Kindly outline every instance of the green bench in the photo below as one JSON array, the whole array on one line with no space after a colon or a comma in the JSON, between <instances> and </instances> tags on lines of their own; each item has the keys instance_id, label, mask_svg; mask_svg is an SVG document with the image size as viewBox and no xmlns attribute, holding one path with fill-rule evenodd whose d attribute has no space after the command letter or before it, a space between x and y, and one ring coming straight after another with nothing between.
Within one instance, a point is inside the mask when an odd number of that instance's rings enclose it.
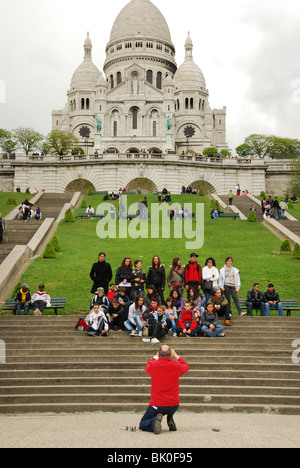
<instances>
[{"instance_id":1,"label":"green bench","mask_svg":"<svg viewBox=\"0 0 300 468\"><path fill-rule=\"evenodd\" d=\"M219 218L233 218L238 219L240 217L239 213L230 212L222 213L223 212L219 213Z\"/></svg>"},{"instance_id":2,"label":"green bench","mask_svg":"<svg viewBox=\"0 0 300 468\"><path fill-rule=\"evenodd\" d=\"M46 308L44 311L53 310L55 315L58 315L58 309L62 309L65 308L66 304L66 298L52 298L51 301L51 306ZM16 303L13 299L7 299L4 306L2 310L14 311L13 312L13 316L17 314L17 310ZM29 309L33 310L33 307L30 303L29 308Z\"/></svg>"},{"instance_id":3,"label":"green bench","mask_svg":"<svg viewBox=\"0 0 300 468\"><path fill-rule=\"evenodd\" d=\"M82 219L85 218L83 219L97 218L101 218L101 219L105 217L105 214L103 213L95 213L91 216L90 216L85 212L79 212L77 216Z\"/></svg>"},{"instance_id":4,"label":"green bench","mask_svg":"<svg viewBox=\"0 0 300 468\"><path fill-rule=\"evenodd\" d=\"M287 299L282 299L281 302L283 306L283 310L286 310L287 312L287 316L291 316L291 312L294 311L298 311L300 310L297 300L291 299L293 300ZM242 310L247 310L247 299L239 299L239 303ZM260 314L260 310L259 308L256 312L256 313L259 312ZM255 310L253 307L253 311Z\"/></svg>"}]
</instances>

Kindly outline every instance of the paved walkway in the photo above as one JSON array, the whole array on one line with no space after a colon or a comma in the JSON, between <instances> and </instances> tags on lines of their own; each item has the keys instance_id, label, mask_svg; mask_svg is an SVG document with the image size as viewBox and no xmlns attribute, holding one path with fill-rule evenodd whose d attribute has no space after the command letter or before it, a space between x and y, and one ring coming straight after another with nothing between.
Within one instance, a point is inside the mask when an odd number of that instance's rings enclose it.
<instances>
[{"instance_id":1,"label":"paved walkway","mask_svg":"<svg viewBox=\"0 0 300 468\"><path fill-rule=\"evenodd\" d=\"M1 434L0 439L0 448L115 448L150 448L164 450L168 448L184 449L201 448L257 448L261 447L272 448L300 448L300 417L271 414L221 414L215 413L197 414L178 412L175 418L179 432L169 432L164 417L161 435L157 436L139 431L138 426L141 415L124 413L106 413L63 415L48 414L44 415L32 415L10 416L0 415ZM137 432L128 432L121 429L125 426L137 426ZM220 432L213 432L216 427Z\"/></svg>"}]
</instances>

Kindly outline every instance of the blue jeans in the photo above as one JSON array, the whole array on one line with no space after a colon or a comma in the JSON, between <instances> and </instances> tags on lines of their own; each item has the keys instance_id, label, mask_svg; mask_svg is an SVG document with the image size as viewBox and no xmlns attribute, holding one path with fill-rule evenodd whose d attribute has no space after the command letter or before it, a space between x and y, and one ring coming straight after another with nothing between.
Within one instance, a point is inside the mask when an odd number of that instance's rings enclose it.
<instances>
[{"instance_id":1,"label":"blue jeans","mask_svg":"<svg viewBox=\"0 0 300 468\"><path fill-rule=\"evenodd\" d=\"M22 315L21 309L24 308L24 315L28 315L29 310L29 306L24 305L27 303L18 303L16 307L17 307L17 313L18 315Z\"/></svg>"},{"instance_id":2,"label":"blue jeans","mask_svg":"<svg viewBox=\"0 0 300 468\"><path fill-rule=\"evenodd\" d=\"M223 327L221 325L217 325L215 329L212 332L208 326L204 325L203 327L202 325L201 331L207 335L207 336L212 337L216 337L217 335L218 334L223 332Z\"/></svg>"},{"instance_id":3,"label":"blue jeans","mask_svg":"<svg viewBox=\"0 0 300 468\"><path fill-rule=\"evenodd\" d=\"M167 415L167 421L169 421L173 416L178 409L179 405L178 406L162 407L157 407L149 406L140 423L139 428L140 430L150 432L154 432L154 424L156 416L160 413L164 415Z\"/></svg>"},{"instance_id":4,"label":"blue jeans","mask_svg":"<svg viewBox=\"0 0 300 468\"><path fill-rule=\"evenodd\" d=\"M264 316L264 303L258 304L253 304L253 302L247 302L248 315L251 316L253 316L253 309L256 310L260 310L260 316Z\"/></svg>"},{"instance_id":5,"label":"blue jeans","mask_svg":"<svg viewBox=\"0 0 300 468\"><path fill-rule=\"evenodd\" d=\"M274 305L274 304L265 303L265 308L266 316L270 316L270 309L277 310L278 310L278 315L282 317L283 317L283 308L282 303L278 302L280 303Z\"/></svg>"},{"instance_id":6,"label":"blue jeans","mask_svg":"<svg viewBox=\"0 0 300 468\"><path fill-rule=\"evenodd\" d=\"M138 332L141 332L143 329L142 323L140 318L137 316L135 317L134 318L135 324L138 330ZM124 324L127 330L130 332L134 331L134 324L129 320L127 320Z\"/></svg>"}]
</instances>

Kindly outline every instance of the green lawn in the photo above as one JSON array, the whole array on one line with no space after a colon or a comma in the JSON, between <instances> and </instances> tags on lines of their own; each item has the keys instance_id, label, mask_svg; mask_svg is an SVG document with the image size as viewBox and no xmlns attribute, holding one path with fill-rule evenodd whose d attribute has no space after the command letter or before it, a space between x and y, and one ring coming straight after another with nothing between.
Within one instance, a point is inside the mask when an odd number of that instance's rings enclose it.
<instances>
[{"instance_id":1,"label":"green lawn","mask_svg":"<svg viewBox=\"0 0 300 468\"><path fill-rule=\"evenodd\" d=\"M0 212L1 212L3 217L4 217L17 206L21 205L22 202L33 197L33 195L29 194L14 192L8 193L10 192L1 192L0 195ZM14 199L17 205L7 204L7 201L10 199Z\"/></svg>"},{"instance_id":2,"label":"green lawn","mask_svg":"<svg viewBox=\"0 0 300 468\"><path fill-rule=\"evenodd\" d=\"M183 265L188 262L191 251L185 248L186 239L175 238L171 223L171 239L150 239L133 238L121 239L98 239L96 231L98 220L76 220L75 224L61 222L56 233L62 250L55 260L36 259L20 280L29 284L33 292L42 281L53 297L67 297L67 306L64 312L69 314L87 310L92 296L90 292L92 285L89 275L93 263L97 261L99 251L105 251L114 273L125 256L130 256L134 260L141 258L144 270L147 271L152 259L153 255L159 255L168 272L174 256L180 256ZM292 260L290 255L277 253L280 249L281 241L260 224L231 219L220 219L216 221L210 219L210 200L204 197L190 195L172 196L172 202L192 203L194 212L198 202L205 204L204 227L204 246L197 250L199 263L203 266L207 257L213 256L219 269L224 265L224 259L229 255L233 257L235 265L240 271L242 286L239 296L243 298L254 282L259 282L263 291L269 282L273 282L282 298L296 298L300 303L300 261ZM96 209L99 203L103 203L103 196L91 196L84 199ZM140 197L136 195L129 195L128 204L138 201ZM147 196L149 205L157 201L157 196ZM194 219L192 228L196 229L196 223ZM117 208L119 202L114 202ZM80 208L75 213L84 209Z\"/></svg>"}]
</instances>

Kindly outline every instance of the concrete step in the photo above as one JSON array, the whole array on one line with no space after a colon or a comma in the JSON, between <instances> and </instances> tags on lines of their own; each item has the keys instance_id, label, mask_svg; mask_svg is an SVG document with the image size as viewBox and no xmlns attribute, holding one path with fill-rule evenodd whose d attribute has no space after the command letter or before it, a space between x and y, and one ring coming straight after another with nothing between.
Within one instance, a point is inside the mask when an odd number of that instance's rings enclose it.
<instances>
[{"instance_id":1,"label":"concrete step","mask_svg":"<svg viewBox=\"0 0 300 468\"><path fill-rule=\"evenodd\" d=\"M91 338L83 332L76 332L75 327L79 316L50 317L24 317L0 316L0 339L5 340L7 357L6 364L0 364L0 413L54 412L135 411L143 412L149 402L150 380L144 369L147 362L157 352L158 346L143 343L141 338L130 337L127 332L111 332L107 338ZM300 414L300 366L292 362L293 340L299 338L300 326L300 317L244 318L234 317L230 328L226 332L226 337L221 339L199 338L174 338L170 336L162 342L168 343L190 363L190 372L181 379L181 407L186 411L202 412L207 411L270 412L289 414ZM269 325L267 334L265 324Z\"/></svg>"}]
</instances>

